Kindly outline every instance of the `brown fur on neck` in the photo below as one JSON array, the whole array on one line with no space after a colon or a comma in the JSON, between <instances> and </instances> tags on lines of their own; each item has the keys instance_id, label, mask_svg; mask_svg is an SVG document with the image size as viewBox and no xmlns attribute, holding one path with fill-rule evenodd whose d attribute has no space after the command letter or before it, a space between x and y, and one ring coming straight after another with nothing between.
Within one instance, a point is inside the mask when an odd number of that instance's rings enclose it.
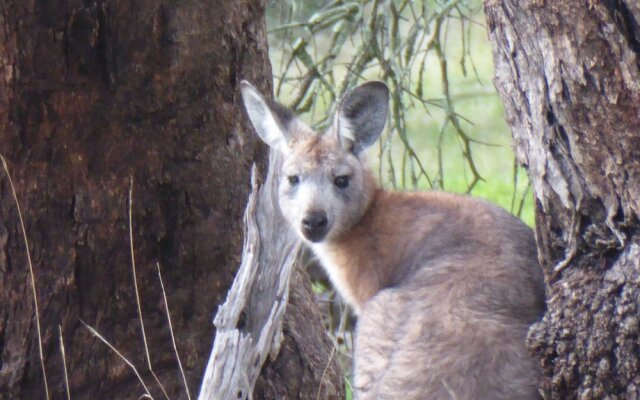
<instances>
[{"instance_id":1,"label":"brown fur on neck","mask_svg":"<svg viewBox=\"0 0 640 400\"><path fill-rule=\"evenodd\" d=\"M414 246L421 241L400 242L396 239L412 233L406 230L415 224L415 215L409 211L415 209L422 200L422 194L389 192L374 186L369 206L359 222L348 231L325 245L336 267L341 269L345 280L352 293L354 304L357 312L374 295L383 288L391 286L405 273L396 268L405 264L403 259L409 256ZM422 236L442 222L442 217L433 216L429 218L431 223L422 225L415 234Z\"/></svg>"},{"instance_id":2,"label":"brown fur on neck","mask_svg":"<svg viewBox=\"0 0 640 400\"><path fill-rule=\"evenodd\" d=\"M324 245L324 250L332 261L332 267L340 269L339 275L345 280L343 285L351 293L344 297L350 298L357 312L379 291L405 281L420 268L435 266L443 259L451 260L475 251L489 258L500 253L499 244L491 240L501 235L492 224L494 209L483 201L464 196L436 191L426 192L396 192L374 187L369 205L359 222L349 230ZM471 230L487 232L484 238Z\"/></svg>"}]
</instances>

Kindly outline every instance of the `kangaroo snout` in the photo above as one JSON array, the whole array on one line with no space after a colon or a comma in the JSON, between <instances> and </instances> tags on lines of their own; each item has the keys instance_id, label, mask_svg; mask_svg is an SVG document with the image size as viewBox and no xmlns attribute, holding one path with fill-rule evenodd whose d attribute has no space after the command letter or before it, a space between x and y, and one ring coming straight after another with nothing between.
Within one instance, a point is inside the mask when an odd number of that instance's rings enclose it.
<instances>
[{"instance_id":1,"label":"kangaroo snout","mask_svg":"<svg viewBox=\"0 0 640 400\"><path fill-rule=\"evenodd\" d=\"M312 242L318 242L324 239L328 231L328 221L327 216L325 212L320 210L321 211L313 211L307 212L304 216L302 220L302 233L304 234L305 238Z\"/></svg>"}]
</instances>

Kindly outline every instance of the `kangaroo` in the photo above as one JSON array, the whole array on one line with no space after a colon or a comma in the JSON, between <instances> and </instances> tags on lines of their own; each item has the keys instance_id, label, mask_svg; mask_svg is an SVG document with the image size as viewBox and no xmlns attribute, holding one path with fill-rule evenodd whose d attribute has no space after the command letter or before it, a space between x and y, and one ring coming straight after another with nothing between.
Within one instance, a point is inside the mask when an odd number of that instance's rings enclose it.
<instances>
[{"instance_id":1,"label":"kangaroo","mask_svg":"<svg viewBox=\"0 0 640 400\"><path fill-rule=\"evenodd\" d=\"M347 93L340 103L332 126L323 134L317 134L281 105L266 99L248 82L242 82L241 91L248 115L260 138L284 156L279 187L279 205L286 219L318 258L338 291L358 315L354 362L354 388L357 399L423 399L488 400L539 399L538 386L541 369L524 348L528 327L542 316L544 308L544 287L532 230L504 210L483 200L442 192L401 192L385 190L378 186L365 161L364 151L377 140L386 123L389 96L387 86L380 82L368 82Z\"/></svg>"}]
</instances>

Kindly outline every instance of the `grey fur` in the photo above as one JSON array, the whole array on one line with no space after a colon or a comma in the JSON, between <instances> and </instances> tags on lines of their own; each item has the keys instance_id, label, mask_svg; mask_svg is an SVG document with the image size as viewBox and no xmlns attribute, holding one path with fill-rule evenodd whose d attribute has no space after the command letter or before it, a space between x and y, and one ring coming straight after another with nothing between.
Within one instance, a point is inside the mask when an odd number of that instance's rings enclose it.
<instances>
[{"instance_id":1,"label":"grey fur","mask_svg":"<svg viewBox=\"0 0 640 400\"><path fill-rule=\"evenodd\" d=\"M384 128L386 121L388 109L389 93L387 86L383 82L373 81L359 86L346 94L339 107L338 114L338 127L337 132L340 139L350 142L351 150L356 154L370 146L375 142ZM348 127L342 126L346 124Z\"/></svg>"},{"instance_id":2,"label":"grey fur","mask_svg":"<svg viewBox=\"0 0 640 400\"><path fill-rule=\"evenodd\" d=\"M361 312L357 331L354 386L360 400L377 399L470 399L485 400L540 399L537 389L540 377L540 367L525 349L525 338L529 326L541 317L544 306L544 290L539 266L536 260L536 248L531 230L518 220L499 208L480 200L459 196L459 200L466 208L438 209L430 206L428 201L417 207L406 205L397 212L410 212L422 216L404 227L408 237L422 224L437 221L434 228L402 262L391 282L368 301Z\"/></svg>"},{"instance_id":3,"label":"grey fur","mask_svg":"<svg viewBox=\"0 0 640 400\"><path fill-rule=\"evenodd\" d=\"M405 193L386 191L377 187L361 153L378 138L386 120L388 93L383 83L368 83L350 92L341 103L334 126L325 135L317 135L294 117L285 124L262 123L261 118L281 120L274 108L251 92L247 109L261 137L271 140L270 144L285 154L278 202L283 214L317 255L337 289L359 315L355 354L354 387L359 400L377 399L484 400L540 399L537 388L541 373L539 364L530 357L525 347L525 338L529 326L541 317L544 309L544 288L541 270L537 261L535 241L531 229L499 207L471 197L439 192ZM319 240L308 240L300 228L302 219L315 212L326 213L328 221L326 236ZM336 176L348 176L350 184L342 189L335 184ZM289 176L297 176L294 185Z\"/></svg>"}]
</instances>

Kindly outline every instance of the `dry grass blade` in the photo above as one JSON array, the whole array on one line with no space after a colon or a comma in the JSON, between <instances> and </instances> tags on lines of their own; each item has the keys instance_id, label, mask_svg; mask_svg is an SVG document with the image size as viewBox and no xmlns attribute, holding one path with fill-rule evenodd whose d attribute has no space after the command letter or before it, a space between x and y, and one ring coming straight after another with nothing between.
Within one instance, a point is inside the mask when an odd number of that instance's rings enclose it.
<instances>
[{"instance_id":1,"label":"dry grass blade","mask_svg":"<svg viewBox=\"0 0 640 400\"><path fill-rule=\"evenodd\" d=\"M331 335L333 343L332 349L329 356L326 364L322 374L316 397L316 400L319 400L323 383L328 369L332 360L335 355L338 345L338 336L343 335L345 330L348 314L344 309L340 316L340 322L337 334L335 338Z\"/></svg>"},{"instance_id":2,"label":"dry grass blade","mask_svg":"<svg viewBox=\"0 0 640 400\"><path fill-rule=\"evenodd\" d=\"M173 347L177 360L178 364L182 377L186 393L188 400L191 400L190 391L187 382L186 378L176 344L171 319L166 293L163 282L159 263L157 263L158 276L161 286L167 318Z\"/></svg>"},{"instance_id":3,"label":"dry grass blade","mask_svg":"<svg viewBox=\"0 0 640 400\"><path fill-rule=\"evenodd\" d=\"M121 353L105 338L98 332L94 328L87 324L83 320L79 320L93 335L99 339L105 344L125 362L130 368L134 373L143 387L146 393L143 395L150 399L153 399L149 391L149 390L135 366Z\"/></svg>"},{"instance_id":4,"label":"dry grass blade","mask_svg":"<svg viewBox=\"0 0 640 400\"><path fill-rule=\"evenodd\" d=\"M336 350L336 344L334 344L329 355L328 360L323 371L320 381L316 397L316 400L320 400L320 395L322 391L322 386L328 369L335 354Z\"/></svg>"},{"instance_id":5,"label":"dry grass blade","mask_svg":"<svg viewBox=\"0 0 640 400\"><path fill-rule=\"evenodd\" d=\"M443 378L442 383L442 384L447 392L448 392L451 399L452 400L458 400L458 397L445 380Z\"/></svg>"},{"instance_id":6,"label":"dry grass blade","mask_svg":"<svg viewBox=\"0 0 640 400\"><path fill-rule=\"evenodd\" d=\"M44 363L43 352L41 328L39 314L38 301L32 262L30 253L28 240L24 223L21 210L13 182L5 159L1 154L0 159L7 176L17 208L20 223L23 235L23 238L25 246L33 295L35 308L35 312L38 340L39 357L42 371L46 398L48 400L50 399L46 371Z\"/></svg>"},{"instance_id":7,"label":"dry grass blade","mask_svg":"<svg viewBox=\"0 0 640 400\"><path fill-rule=\"evenodd\" d=\"M351 384L350 380L345 378L345 383L348 388L348 391L351 393L355 392L354 391L353 386Z\"/></svg>"},{"instance_id":8,"label":"dry grass blade","mask_svg":"<svg viewBox=\"0 0 640 400\"><path fill-rule=\"evenodd\" d=\"M63 364L63 369L65 381L65 387L67 398L67 400L71 400L70 390L68 378L68 373L66 363L66 355L65 351L63 338L61 326L59 325L58 324L59 337L59 341L62 358Z\"/></svg>"},{"instance_id":9,"label":"dry grass blade","mask_svg":"<svg viewBox=\"0 0 640 400\"><path fill-rule=\"evenodd\" d=\"M130 243L131 261L134 284L135 294L137 304L138 316L140 323L145 352L148 368L167 400L169 400L169 397L164 387L153 370L149 353L141 308L141 304L138 290L136 268L134 251L132 219L133 177L130 178L129 199L129 207L128 211L129 221L129 235Z\"/></svg>"}]
</instances>

